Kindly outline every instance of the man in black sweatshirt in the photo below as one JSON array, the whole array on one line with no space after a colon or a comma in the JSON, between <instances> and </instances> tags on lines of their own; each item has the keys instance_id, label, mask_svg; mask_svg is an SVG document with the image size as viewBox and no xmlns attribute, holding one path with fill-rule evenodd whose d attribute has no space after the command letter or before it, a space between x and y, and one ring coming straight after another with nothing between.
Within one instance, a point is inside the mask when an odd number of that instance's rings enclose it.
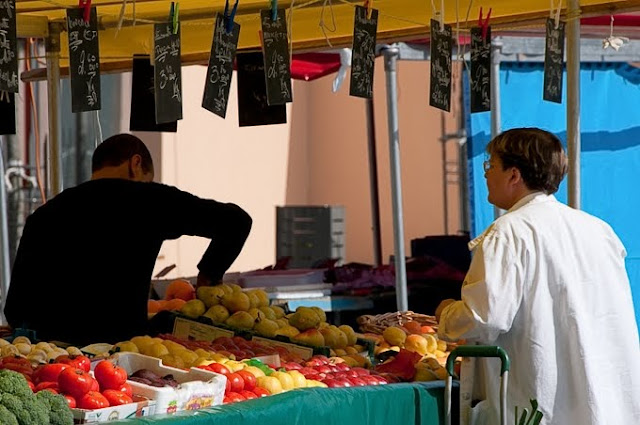
<instances>
[{"instance_id":1,"label":"man in black sweatshirt","mask_svg":"<svg viewBox=\"0 0 640 425\"><path fill-rule=\"evenodd\" d=\"M163 241L189 235L204 237L212 240L199 263L198 285L217 283L239 254L251 229L252 220L246 212L236 205L197 197L174 187L152 182L154 175L152 157L143 142L133 135L119 134L109 138L97 147L93 155L91 180L64 191L37 209L27 220L12 271L11 281L4 313L13 328L21 327L35 330L38 339L63 341L79 345L94 342L118 342L146 332L147 318L147 303L152 272Z\"/></svg>"}]
</instances>

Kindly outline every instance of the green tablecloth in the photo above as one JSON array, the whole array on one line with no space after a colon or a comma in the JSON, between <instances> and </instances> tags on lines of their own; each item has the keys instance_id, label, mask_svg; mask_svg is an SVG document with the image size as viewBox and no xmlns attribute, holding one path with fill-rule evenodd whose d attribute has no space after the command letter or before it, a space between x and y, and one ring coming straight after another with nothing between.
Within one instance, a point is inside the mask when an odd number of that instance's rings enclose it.
<instances>
[{"instance_id":1,"label":"green tablecloth","mask_svg":"<svg viewBox=\"0 0 640 425\"><path fill-rule=\"evenodd\" d=\"M387 425L444 425L443 409L444 384L440 382L431 382L345 388L310 388L291 391L278 395L194 411L179 412L172 415L160 415L114 422L108 422L113 425L196 425L213 424L236 425L336 425L340 424ZM457 393L454 393L454 412L457 412Z\"/></svg>"}]
</instances>

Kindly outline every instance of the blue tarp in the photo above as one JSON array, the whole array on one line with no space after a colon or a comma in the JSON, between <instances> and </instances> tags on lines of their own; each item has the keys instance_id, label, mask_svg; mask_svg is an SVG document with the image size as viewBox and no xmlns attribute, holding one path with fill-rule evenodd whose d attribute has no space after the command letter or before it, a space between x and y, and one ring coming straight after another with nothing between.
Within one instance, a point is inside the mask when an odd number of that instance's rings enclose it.
<instances>
[{"instance_id":1,"label":"blue tarp","mask_svg":"<svg viewBox=\"0 0 640 425\"><path fill-rule=\"evenodd\" d=\"M582 63L580 72L581 84L581 203L582 209L608 222L619 236L627 249L627 268L633 292L637 323L640 323L640 224L636 221L640 207L640 90L640 70L625 63ZM501 130L518 127L539 127L555 133L566 145L566 83L563 92L563 104L542 101L543 73L543 63L502 63L500 73ZM471 114L467 119L469 136L468 141L471 229L472 237L482 232L493 220L493 206L487 202L487 191L482 163L487 157L485 148L490 138L490 112ZM567 202L566 178L555 197L563 202Z\"/></svg>"}]
</instances>

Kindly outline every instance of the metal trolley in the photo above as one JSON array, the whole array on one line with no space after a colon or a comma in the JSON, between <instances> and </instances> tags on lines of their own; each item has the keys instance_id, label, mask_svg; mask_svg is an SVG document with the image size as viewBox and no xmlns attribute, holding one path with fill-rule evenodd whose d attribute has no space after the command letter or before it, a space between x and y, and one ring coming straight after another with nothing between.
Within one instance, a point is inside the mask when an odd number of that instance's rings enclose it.
<instances>
[{"instance_id":1,"label":"metal trolley","mask_svg":"<svg viewBox=\"0 0 640 425\"><path fill-rule=\"evenodd\" d=\"M451 400L454 370L454 362L457 357L482 357L486 358L495 357L501 359L501 374L500 397L500 425L507 425L507 405L506 401L507 394L508 378L510 366L510 360L505 350L497 346L459 346L452 351L448 357L446 363L447 377L445 391L445 425L451 425Z\"/></svg>"}]
</instances>

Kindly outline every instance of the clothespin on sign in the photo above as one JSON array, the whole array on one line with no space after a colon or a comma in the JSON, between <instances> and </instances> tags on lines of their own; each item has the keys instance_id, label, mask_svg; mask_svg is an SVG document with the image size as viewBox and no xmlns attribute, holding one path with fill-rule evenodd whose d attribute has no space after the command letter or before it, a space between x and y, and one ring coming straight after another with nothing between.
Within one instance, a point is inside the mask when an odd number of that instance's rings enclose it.
<instances>
[{"instance_id":1,"label":"clothespin on sign","mask_svg":"<svg viewBox=\"0 0 640 425\"><path fill-rule=\"evenodd\" d=\"M554 20L555 28L555 29L559 29L560 14L562 6L562 0L559 0L558 6L554 14L554 0L550 0L550 6L551 4L550 11L550 18Z\"/></svg>"},{"instance_id":2,"label":"clothespin on sign","mask_svg":"<svg viewBox=\"0 0 640 425\"><path fill-rule=\"evenodd\" d=\"M229 0L226 0L224 12L224 21L225 25L226 33L229 34L233 31L234 18L237 10L238 4L238 0L235 1L235 4L230 14L229 11Z\"/></svg>"},{"instance_id":3,"label":"clothespin on sign","mask_svg":"<svg viewBox=\"0 0 640 425\"><path fill-rule=\"evenodd\" d=\"M271 5L272 21L276 21L277 19L277 15L278 1L276 0L269 0L271 1Z\"/></svg>"},{"instance_id":4,"label":"clothespin on sign","mask_svg":"<svg viewBox=\"0 0 640 425\"><path fill-rule=\"evenodd\" d=\"M79 7L84 9L83 10L83 18L84 22L88 23L90 19L91 4L91 0L79 0Z\"/></svg>"},{"instance_id":5,"label":"clothespin on sign","mask_svg":"<svg viewBox=\"0 0 640 425\"><path fill-rule=\"evenodd\" d=\"M373 7L372 9L373 0L365 0L364 5L364 6L367 10L367 19L369 20L371 19L372 13Z\"/></svg>"},{"instance_id":6,"label":"clothespin on sign","mask_svg":"<svg viewBox=\"0 0 640 425\"><path fill-rule=\"evenodd\" d=\"M179 2L171 2L171 7L170 11L169 20L172 25L172 32L173 34L177 34L179 26Z\"/></svg>"},{"instance_id":7,"label":"clothespin on sign","mask_svg":"<svg viewBox=\"0 0 640 425\"><path fill-rule=\"evenodd\" d=\"M483 22L483 11L481 6L480 8L478 25L482 30L482 37L483 41L486 39L492 8L490 8L485 20Z\"/></svg>"}]
</instances>

